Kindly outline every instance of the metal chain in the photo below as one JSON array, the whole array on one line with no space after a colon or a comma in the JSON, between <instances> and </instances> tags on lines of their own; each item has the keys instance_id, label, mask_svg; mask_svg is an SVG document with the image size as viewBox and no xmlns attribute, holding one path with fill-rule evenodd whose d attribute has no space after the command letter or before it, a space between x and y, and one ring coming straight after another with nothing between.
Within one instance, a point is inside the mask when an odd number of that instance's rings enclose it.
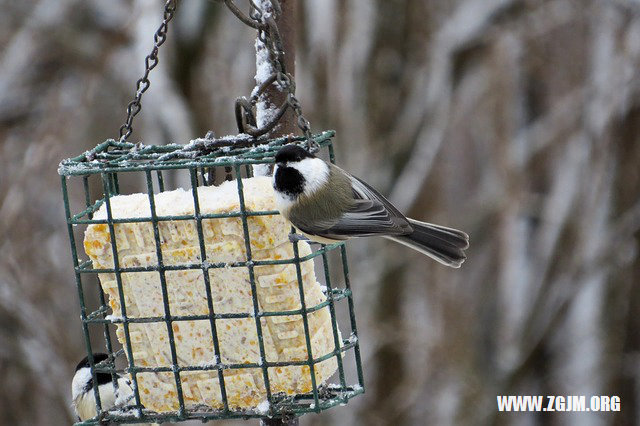
<instances>
[{"instance_id":1,"label":"metal chain","mask_svg":"<svg viewBox=\"0 0 640 426\"><path fill-rule=\"evenodd\" d=\"M284 59L283 43L274 17L282 13L279 0L270 0L272 11L263 11L254 0L250 0L249 15L244 14L235 4L233 0L216 0L224 3L243 23L258 30L258 37L267 50L269 59L274 72L263 84L255 89L250 99L241 96L236 102L236 117L240 131L256 137L267 133L275 128L285 113L287 108L291 108L296 116L297 124L307 140L308 149L313 152L317 151L319 147L312 137L310 123L303 114L301 104L295 94L296 85L293 75L286 70ZM144 93L150 86L149 74L157 65L159 61L158 56L159 48L165 43L168 30L168 24L174 16L178 0L167 0L165 4L163 21L154 35L154 46L151 52L145 59L145 70L142 76L136 83L136 93L133 100L127 105L127 117L125 122L120 128L120 142L126 141L133 131L133 119L141 110L141 100ZM286 100L269 122L258 129L254 109L260 97L271 84L276 84L287 92Z\"/></svg>"},{"instance_id":2,"label":"metal chain","mask_svg":"<svg viewBox=\"0 0 640 426\"><path fill-rule=\"evenodd\" d=\"M141 78L136 81L136 93L133 100L127 105L127 117L125 123L121 126L119 131L120 137L120 142L126 141L133 131L133 119L141 111L141 100L144 93L150 86L149 74L157 65L159 61L158 56L159 49L166 40L168 29L168 24L174 16L177 6L177 0L167 0L164 7L164 14L162 23L154 35L154 46L151 52L145 59L145 71Z\"/></svg>"},{"instance_id":3,"label":"metal chain","mask_svg":"<svg viewBox=\"0 0 640 426\"><path fill-rule=\"evenodd\" d=\"M236 117L240 131L245 132L253 136L258 136L269 132L274 129L284 114L287 108L291 108L296 116L297 124L307 140L307 147L312 152L318 151L319 147L312 137L310 123L303 114L301 104L295 94L296 85L293 75L287 71L285 65L283 43L274 17L282 13L279 0L270 0L272 11L263 10L256 4L254 0L250 0L249 15L244 14L235 4L233 0L218 0L223 2L243 23L258 30L258 37L267 50L269 60L275 72L260 86L255 89L250 99L241 96L236 102ZM270 84L276 84L283 90L287 92L287 98L270 121L259 128L255 126L256 120L253 109L264 91Z\"/></svg>"}]
</instances>

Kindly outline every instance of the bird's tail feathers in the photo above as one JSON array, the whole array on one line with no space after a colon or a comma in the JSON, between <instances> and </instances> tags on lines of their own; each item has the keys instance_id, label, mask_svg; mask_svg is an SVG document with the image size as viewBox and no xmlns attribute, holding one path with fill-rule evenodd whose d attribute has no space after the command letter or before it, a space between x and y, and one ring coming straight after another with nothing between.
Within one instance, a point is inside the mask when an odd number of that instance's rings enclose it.
<instances>
[{"instance_id":1,"label":"bird's tail feathers","mask_svg":"<svg viewBox=\"0 0 640 426\"><path fill-rule=\"evenodd\" d=\"M449 267L459 268L466 258L464 251L469 245L469 238L467 234L458 230L428 223L422 222L412 219L408 219L414 231L410 234L406 235L387 236L386 238L393 240L420 252Z\"/></svg>"}]
</instances>

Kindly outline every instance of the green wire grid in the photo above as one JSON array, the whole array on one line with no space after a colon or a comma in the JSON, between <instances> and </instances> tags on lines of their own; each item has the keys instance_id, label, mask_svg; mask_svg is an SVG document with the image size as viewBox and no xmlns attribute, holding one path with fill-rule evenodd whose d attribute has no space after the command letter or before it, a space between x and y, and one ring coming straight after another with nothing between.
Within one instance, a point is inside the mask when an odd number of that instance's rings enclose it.
<instances>
[{"instance_id":1,"label":"green wire grid","mask_svg":"<svg viewBox=\"0 0 640 426\"><path fill-rule=\"evenodd\" d=\"M278 211L247 211L244 204L243 171L246 178L252 175L251 165L273 164L275 154L283 144L304 142L304 138L285 137L269 140L238 135L216 139L200 139L187 145L146 146L109 140L79 156L62 161L59 170L80 307L80 313L85 344L95 383L99 372L110 373L116 386L116 360L123 357L127 363L124 372L130 375L135 397L127 410L102 411L99 393L95 391L98 416L75 425L96 425L105 422L121 423L176 422L194 419L203 420L238 418L291 417L310 412L320 412L336 405L346 404L349 399L364 392L363 377L352 295L344 243L324 245L305 256L299 256L297 241L293 246L294 257L289 259L269 260L253 260L247 218L252 216L277 215ZM301 309L283 311L259 311L254 273L255 266L295 264ZM266 360L263 338L261 317L302 315L308 359L299 361L271 362ZM230 263L208 263L206 255L202 223L204 219L241 217L247 260ZM253 313L215 313L208 270L223 268L247 268L252 293ZM216 321L234 318L254 318L258 339L260 362L243 364L222 363ZM164 316L128 318L121 273L155 271L159 273L164 310ZM209 313L204 315L172 315L169 301L165 273L177 270L202 270ZM114 224L145 222L152 224L156 248L157 265L125 268L120 266ZM209 365L179 365L173 333L173 322L208 320L217 363ZM129 327L133 323L166 323L172 365L160 367L144 367L135 365ZM176 265L164 265L162 261L161 239L158 224L164 221L195 221L199 242L200 262ZM228 404L223 371L233 369L261 369L269 408L268 414L251 410L236 409ZM206 183L205 176L212 169L223 170L228 181L235 174L240 207L239 211L219 214L201 214L196 187ZM137 383L138 373L174 373L179 410L166 413L151 412L142 406ZM188 170L195 213L191 215L158 216L155 207L155 193L165 191L165 172L171 170ZM143 175L149 201L150 217L113 219L110 198L120 193L118 176L126 173ZM82 260L78 255L75 227L106 223L110 233L114 268L95 268L90 260ZM200 406L192 408L185 405L180 373L191 371L217 371L223 409ZM308 366L312 387L312 392L298 395L275 394L271 392L268 368L284 366ZM97 284L99 308L89 309L85 293L86 279L101 273L115 274L122 316L107 318L109 309L101 286ZM329 307L333 334L334 350L320 357L313 357L307 314ZM322 260L326 300L314 306L306 306L300 263L317 257ZM316 363L336 357L338 382L318 386L314 372ZM105 350L111 357L107 360L95 365L92 355L94 346L90 327L100 327ZM336 306L341 301L347 301L351 335L347 340L340 338ZM71 210L69 181L82 178L84 206L77 212ZM342 266L344 287L332 287L329 254L335 251ZM315 140L334 163L333 130L314 135ZM122 324L125 341L123 349L114 349L110 331L117 324ZM100 179L101 193L97 199L92 198L90 180L94 176ZM348 366L357 375L355 383L347 384L346 373ZM94 219L93 214L104 205L107 213L106 219ZM345 354L353 350L354 364L347 366Z\"/></svg>"}]
</instances>

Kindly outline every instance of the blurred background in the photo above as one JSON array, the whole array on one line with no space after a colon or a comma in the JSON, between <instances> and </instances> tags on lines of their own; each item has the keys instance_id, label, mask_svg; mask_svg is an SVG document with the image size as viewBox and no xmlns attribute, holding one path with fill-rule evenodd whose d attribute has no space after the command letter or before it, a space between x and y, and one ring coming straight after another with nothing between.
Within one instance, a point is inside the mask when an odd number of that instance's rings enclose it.
<instances>
[{"instance_id":1,"label":"blurred background","mask_svg":"<svg viewBox=\"0 0 640 426\"><path fill-rule=\"evenodd\" d=\"M367 392L347 405L301 419L303 425L440 425L541 424L640 425L640 262L637 249L640 207L640 1L623 0L299 0L297 69L298 95L314 130L335 129L338 164L369 181L410 216L466 230L471 238L468 260L460 270L449 270L411 251L375 238L348 243ZM85 353L57 170L58 163L116 135L161 17L163 1L155 0L0 0L0 425L70 425L70 383L74 366ZM219 2L182 0L131 138L149 144L184 143L213 129L219 135L236 133L232 101L253 89L255 32L242 24ZM621 412L592 414L497 413L496 394L533 395L603 395L620 395Z\"/></svg>"}]
</instances>

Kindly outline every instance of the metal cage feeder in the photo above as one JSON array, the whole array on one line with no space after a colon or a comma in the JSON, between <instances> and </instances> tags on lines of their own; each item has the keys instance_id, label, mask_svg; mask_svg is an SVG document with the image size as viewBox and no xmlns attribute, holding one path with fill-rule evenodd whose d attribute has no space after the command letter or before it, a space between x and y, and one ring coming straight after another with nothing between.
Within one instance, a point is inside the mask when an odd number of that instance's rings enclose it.
<instances>
[{"instance_id":1,"label":"metal cage feeder","mask_svg":"<svg viewBox=\"0 0 640 426\"><path fill-rule=\"evenodd\" d=\"M109 373L115 378L122 370L132 381L133 397L125 408L102 410L97 392L97 417L75 425L96 425L104 422L131 423L238 418L291 419L309 412L320 412L336 405L341 405L364 391L358 339L344 243L313 246L309 254L300 254L299 242L287 242L294 252L290 258L255 259L252 255L250 225L254 217L278 217L278 211L249 209L245 204L245 184L253 175L253 166L273 164L276 151L285 143L303 143L304 138L287 137L270 139L239 135L234 137L198 139L187 145L144 145L109 140L77 157L64 160L59 169L79 300L82 328L94 380L98 372ZM296 308L286 310L268 310L258 297L261 291L255 269L274 265L295 267ZM270 359L267 352L265 325L268 319L294 318L301 321L305 356L282 361ZM209 256L203 224L218 220L234 220L242 224L245 258L232 262L220 262ZM213 275L220 268L246 271L248 280L233 284L251 296L251 309L246 312L216 312L215 289L211 282ZM224 340L220 338L222 323L231 320L244 321L254 327L259 349L257 358L231 363L225 355ZM123 264L122 243L118 236L122 226L139 223L153 230L152 262L138 267ZM190 271L199 275L198 284L204 287L201 303L206 305L206 311L180 315L167 280L168 275ZM175 335L180 326L198 323L207 325L213 345L208 350L215 355L211 363L185 363L180 341ZM188 223L197 238L197 262L166 262L166 225ZM152 274L162 296L161 313L150 316L132 312L131 285L137 274ZM200 211L199 188L216 185L222 180L235 182L239 205L237 210L215 213ZM145 327L160 327L168 345L157 351L165 353L165 363L138 362L136 333ZM81 233L100 225L107 235L112 265L97 265L78 247ZM170 386L176 393L172 400L174 409L159 412L149 409L141 377L171 378ZM193 198L193 213L164 216L157 211L157 200L162 192L185 185ZM149 215L132 217L114 217L113 203L121 192L126 193L137 184L144 189ZM269 405L246 407L234 406L232 380L247 371L254 375L259 394ZM274 371L279 368L298 368L309 375L310 390L298 393L286 393L273 388ZM331 348L325 353L315 354L310 325L312 315L323 310L329 313ZM305 262L311 262L319 272L318 281L323 283L323 300L311 306L307 303L302 268ZM312 136L322 155L333 161L332 130ZM324 384L318 378L316 368L328 360L335 361L336 370ZM219 384L219 389L194 388L194 374ZM94 365L91 353L102 349L110 355L108 360ZM105 294L105 278L108 274L113 280L113 292ZM333 261L339 264L339 276L329 270ZM199 403L194 404L193 393L201 392ZM113 334L118 336L123 349L118 349ZM215 398L216 404L202 403Z\"/></svg>"},{"instance_id":2,"label":"metal cage feeder","mask_svg":"<svg viewBox=\"0 0 640 426\"><path fill-rule=\"evenodd\" d=\"M292 230L276 209L269 178L254 176L254 171L273 164L276 152L286 143L304 144L333 162L332 130L312 135L295 94L295 81L284 65L283 43L274 17L282 13L278 0L271 0L269 11L252 2L246 16L229 0L223 1L241 21L258 30L258 38L264 44L273 74L256 88L250 99L239 98L235 107L240 135L215 138L211 133L186 145L142 145L128 142L134 117L140 111L142 94L150 87L149 74L157 64L159 48L166 41L168 26L176 11L177 0L166 0L162 23L154 35L154 48L145 60L145 72L137 82L135 98L127 106L127 120L120 130L120 139L107 141L79 156L62 161L59 170L78 294L83 332L93 383L99 383L97 373L110 374L115 395L121 373L128 375L130 396L124 401L103 407L97 385L93 386L97 416L75 424L139 423L257 417L270 424L295 424L297 417L308 412L321 412L364 392L361 361L344 243L318 245L287 238ZM275 84L287 99L270 122L258 129L253 111L267 89ZM304 137L267 138L289 107L294 112ZM97 347L108 354L107 359L96 364L93 354ZM350 334L343 340L339 324ZM339 263L339 276L329 265Z\"/></svg>"}]
</instances>

